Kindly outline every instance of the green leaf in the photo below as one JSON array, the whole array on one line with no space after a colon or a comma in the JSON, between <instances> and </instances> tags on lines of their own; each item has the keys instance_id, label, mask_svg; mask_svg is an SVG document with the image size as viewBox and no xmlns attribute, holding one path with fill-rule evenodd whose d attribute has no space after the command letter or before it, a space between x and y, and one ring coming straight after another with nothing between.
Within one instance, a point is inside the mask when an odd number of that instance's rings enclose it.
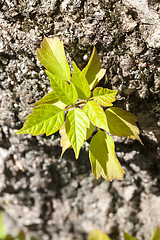
<instances>
[{"instance_id":1,"label":"green leaf","mask_svg":"<svg viewBox=\"0 0 160 240\"><path fill-rule=\"evenodd\" d=\"M113 105L112 102L116 101L116 97L115 99L117 92L117 90L110 90L106 88L98 87L94 89L93 94L94 99L101 105L104 106L111 106Z\"/></svg>"},{"instance_id":2,"label":"green leaf","mask_svg":"<svg viewBox=\"0 0 160 240\"><path fill-rule=\"evenodd\" d=\"M62 148L62 150L61 157L62 157L64 153L68 148L72 148L72 147L69 140L67 135L66 133L65 126L65 122L60 129L59 132L61 136L60 144ZM90 121L90 126L91 127L87 128L86 136L85 140L86 140L90 137L94 130L94 126Z\"/></svg>"},{"instance_id":3,"label":"green leaf","mask_svg":"<svg viewBox=\"0 0 160 240\"><path fill-rule=\"evenodd\" d=\"M86 77L87 80L89 84L90 90L92 90L96 85L103 77L106 71L105 69L101 69L100 67L101 67L100 57L98 56L96 48L94 47L91 57L87 65L82 71L82 72Z\"/></svg>"},{"instance_id":4,"label":"green leaf","mask_svg":"<svg viewBox=\"0 0 160 240\"><path fill-rule=\"evenodd\" d=\"M32 105L37 106L41 104L53 104L57 102L58 100L59 102L59 100L56 95L54 91L51 92L46 95L41 99Z\"/></svg>"},{"instance_id":5,"label":"green leaf","mask_svg":"<svg viewBox=\"0 0 160 240\"><path fill-rule=\"evenodd\" d=\"M18 239L21 240L25 240L25 235L23 231L20 231L18 234Z\"/></svg>"},{"instance_id":6,"label":"green leaf","mask_svg":"<svg viewBox=\"0 0 160 240\"><path fill-rule=\"evenodd\" d=\"M123 231L124 235L124 240L137 240L132 236Z\"/></svg>"},{"instance_id":7,"label":"green leaf","mask_svg":"<svg viewBox=\"0 0 160 240\"><path fill-rule=\"evenodd\" d=\"M110 133L114 135L127 137L132 139L136 139L142 143L140 138L139 137L139 130L135 122L137 122L137 118L133 114L129 112L116 107L110 107L112 108L108 108L105 112L107 118L107 122L109 130Z\"/></svg>"},{"instance_id":8,"label":"green leaf","mask_svg":"<svg viewBox=\"0 0 160 240\"><path fill-rule=\"evenodd\" d=\"M46 95L41 99L35 103L31 105L36 106L43 104L52 104L62 109L64 109L67 105L60 101L59 100L56 95L54 91L51 92Z\"/></svg>"},{"instance_id":9,"label":"green leaf","mask_svg":"<svg viewBox=\"0 0 160 240\"><path fill-rule=\"evenodd\" d=\"M46 72L49 78L50 78L51 86L56 95L60 101L67 105L71 105L75 103L77 101L78 97L78 95L76 89L72 83L68 84L70 83L64 81L52 74L46 70Z\"/></svg>"},{"instance_id":10,"label":"green leaf","mask_svg":"<svg viewBox=\"0 0 160 240\"><path fill-rule=\"evenodd\" d=\"M90 144L89 155L92 167L92 171L95 178L97 179L101 176L105 179L109 181L111 181L114 179L118 180L122 180L125 172L124 171L121 166L116 156L114 149L114 143L111 137L109 136L104 132L100 130L98 130L98 131L94 136L92 139Z\"/></svg>"},{"instance_id":11,"label":"green leaf","mask_svg":"<svg viewBox=\"0 0 160 240\"><path fill-rule=\"evenodd\" d=\"M106 71L106 69L102 69L102 67L99 72L95 75L95 77L94 81L91 81L93 82L89 85L91 90L93 89L104 76Z\"/></svg>"},{"instance_id":12,"label":"green leaf","mask_svg":"<svg viewBox=\"0 0 160 240\"><path fill-rule=\"evenodd\" d=\"M150 239L151 240L160 240L160 227L157 226L155 230Z\"/></svg>"},{"instance_id":13,"label":"green leaf","mask_svg":"<svg viewBox=\"0 0 160 240\"><path fill-rule=\"evenodd\" d=\"M76 89L78 93L78 98L81 99L88 99L90 97L91 93L87 79L85 77L80 70L76 65L74 61L72 61L73 65L72 82L76 88Z\"/></svg>"},{"instance_id":14,"label":"green leaf","mask_svg":"<svg viewBox=\"0 0 160 240\"><path fill-rule=\"evenodd\" d=\"M13 236L9 235L7 235L4 240L16 240L16 236L15 239Z\"/></svg>"},{"instance_id":15,"label":"green leaf","mask_svg":"<svg viewBox=\"0 0 160 240\"><path fill-rule=\"evenodd\" d=\"M73 109L67 113L66 121L65 125L66 133L71 144L74 150L76 159L78 158L80 149L83 145L84 141L86 138L87 127L88 129L90 125L90 124L89 120L87 116L82 110L78 108L75 108Z\"/></svg>"},{"instance_id":16,"label":"green leaf","mask_svg":"<svg viewBox=\"0 0 160 240\"><path fill-rule=\"evenodd\" d=\"M60 144L62 148L62 150L61 157L62 157L64 153L68 148L72 148L72 147L69 140L67 134L66 133L65 126L65 122L60 129L59 132L61 136Z\"/></svg>"},{"instance_id":17,"label":"green leaf","mask_svg":"<svg viewBox=\"0 0 160 240\"><path fill-rule=\"evenodd\" d=\"M91 127L87 128L86 139L87 140L92 134L94 130L94 126L90 121L90 126Z\"/></svg>"},{"instance_id":18,"label":"green leaf","mask_svg":"<svg viewBox=\"0 0 160 240\"><path fill-rule=\"evenodd\" d=\"M4 223L2 212L0 212L0 239L4 239L7 235L7 229Z\"/></svg>"},{"instance_id":19,"label":"green leaf","mask_svg":"<svg viewBox=\"0 0 160 240\"><path fill-rule=\"evenodd\" d=\"M88 236L88 240L111 240L108 235L105 234L100 231L100 230L97 229L95 230L90 231L89 235Z\"/></svg>"},{"instance_id":20,"label":"green leaf","mask_svg":"<svg viewBox=\"0 0 160 240\"><path fill-rule=\"evenodd\" d=\"M37 55L39 60L44 66L50 72L63 80L68 81L70 82L70 78L71 79L69 66L67 62L62 41L60 41L56 36L54 39L45 37L42 43L41 44L41 49L37 49Z\"/></svg>"},{"instance_id":21,"label":"green leaf","mask_svg":"<svg viewBox=\"0 0 160 240\"><path fill-rule=\"evenodd\" d=\"M18 134L29 134L38 135L46 133L46 136L50 135L54 133L59 130L59 129L62 125L64 121L64 111L61 109L53 105L49 104L43 104L36 107L32 110L33 112L26 118L27 120L24 124L24 125L20 130L15 133Z\"/></svg>"},{"instance_id":22,"label":"green leaf","mask_svg":"<svg viewBox=\"0 0 160 240\"><path fill-rule=\"evenodd\" d=\"M52 105L56 106L61 109L64 109L67 105L62 102L60 100L58 101Z\"/></svg>"},{"instance_id":23,"label":"green leaf","mask_svg":"<svg viewBox=\"0 0 160 240\"><path fill-rule=\"evenodd\" d=\"M103 110L98 103L92 100L93 101L88 101L84 107L83 106L83 111L88 115L89 119L93 124L94 125L107 131L108 131L108 129L107 122L105 114Z\"/></svg>"}]
</instances>

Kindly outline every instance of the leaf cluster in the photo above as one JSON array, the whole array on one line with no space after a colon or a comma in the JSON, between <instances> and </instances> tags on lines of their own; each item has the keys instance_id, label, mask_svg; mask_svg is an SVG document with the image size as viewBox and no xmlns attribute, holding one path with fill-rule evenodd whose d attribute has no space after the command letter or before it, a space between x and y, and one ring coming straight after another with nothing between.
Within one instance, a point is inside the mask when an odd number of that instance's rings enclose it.
<instances>
[{"instance_id":1,"label":"leaf cluster","mask_svg":"<svg viewBox=\"0 0 160 240\"><path fill-rule=\"evenodd\" d=\"M101 68L101 62L95 47L94 48L90 59L85 68L81 71L73 60L72 62L73 70L72 75L67 61L63 45L63 42L56 37L53 39L45 37L41 44L41 48L36 50L39 61L43 64L46 69L46 73L49 77L51 86L53 90L45 96L39 101L34 104L33 112L27 117L23 127L15 134L30 134L37 135L46 133L46 136L50 135L59 130L61 137L62 155L69 148L73 148L76 160L79 156L80 150L84 143L92 134L95 128L99 129L93 137L90 143L89 155L94 176L97 180L101 176L105 179L111 181L114 179L122 180L125 173L118 160L114 150L114 143L110 135L114 135L127 137L141 141L139 137L139 130L136 125L137 118L132 114L126 111L116 107L112 107L113 103L116 99L117 90L112 90L100 87L96 87L97 83L105 76L105 69ZM103 110L104 106L107 110Z\"/></svg>"}]
</instances>

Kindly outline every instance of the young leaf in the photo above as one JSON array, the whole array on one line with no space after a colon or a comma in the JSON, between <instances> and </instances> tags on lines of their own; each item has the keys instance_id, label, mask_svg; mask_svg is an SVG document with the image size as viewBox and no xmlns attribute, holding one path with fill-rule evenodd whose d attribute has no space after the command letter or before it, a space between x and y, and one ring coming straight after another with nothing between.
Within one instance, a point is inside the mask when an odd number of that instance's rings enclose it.
<instances>
[{"instance_id":1,"label":"young leaf","mask_svg":"<svg viewBox=\"0 0 160 240\"><path fill-rule=\"evenodd\" d=\"M97 85L100 80L104 77L106 70L101 68L99 72L95 75L95 77L94 81L91 81L93 82L89 85L91 90Z\"/></svg>"},{"instance_id":2,"label":"young leaf","mask_svg":"<svg viewBox=\"0 0 160 240\"><path fill-rule=\"evenodd\" d=\"M153 234L150 239L151 240L160 240L160 227L157 226Z\"/></svg>"},{"instance_id":3,"label":"young leaf","mask_svg":"<svg viewBox=\"0 0 160 240\"><path fill-rule=\"evenodd\" d=\"M48 71L46 69L46 72L50 80L51 84L51 86L59 100L67 105L71 105L75 103L77 101L78 97L78 95L76 89L72 83L70 83L70 84L64 81L52 74Z\"/></svg>"},{"instance_id":4,"label":"young leaf","mask_svg":"<svg viewBox=\"0 0 160 240\"><path fill-rule=\"evenodd\" d=\"M37 106L41 104L53 104L57 102L58 100L59 102L59 100L54 92L54 91L51 92L46 95L41 99L32 105Z\"/></svg>"},{"instance_id":5,"label":"young leaf","mask_svg":"<svg viewBox=\"0 0 160 240\"><path fill-rule=\"evenodd\" d=\"M72 147L69 140L67 134L66 133L65 126L65 122L60 129L59 132L61 136L60 144L62 148L62 150L61 157L62 157L64 153L68 148L72 148Z\"/></svg>"},{"instance_id":6,"label":"young leaf","mask_svg":"<svg viewBox=\"0 0 160 240\"><path fill-rule=\"evenodd\" d=\"M94 130L94 126L90 121L90 126L91 127L87 128L86 139L87 140L92 134Z\"/></svg>"},{"instance_id":7,"label":"young leaf","mask_svg":"<svg viewBox=\"0 0 160 240\"><path fill-rule=\"evenodd\" d=\"M127 137L132 139L136 139L142 143L140 138L139 137L139 130L135 122L137 122L137 118L133 114L129 112L116 107L110 107L112 108L108 108L105 112L107 118L107 122L109 130L110 133L114 135Z\"/></svg>"},{"instance_id":8,"label":"young leaf","mask_svg":"<svg viewBox=\"0 0 160 240\"><path fill-rule=\"evenodd\" d=\"M66 133L65 126L65 122L60 129L59 132L61 136L60 144L62 148L62 150L61 157L62 157L64 153L68 148L72 148L72 147L69 140L67 135ZM94 126L90 121L90 126L91 127L87 128L86 136L85 140L86 140L90 137L94 130Z\"/></svg>"},{"instance_id":9,"label":"young leaf","mask_svg":"<svg viewBox=\"0 0 160 240\"><path fill-rule=\"evenodd\" d=\"M14 237L9 234L3 239L1 240L16 240L18 239Z\"/></svg>"},{"instance_id":10,"label":"young leaf","mask_svg":"<svg viewBox=\"0 0 160 240\"><path fill-rule=\"evenodd\" d=\"M18 237L18 240L25 240L25 235L23 231L20 231L18 234L17 238L14 239L17 239Z\"/></svg>"},{"instance_id":11,"label":"young leaf","mask_svg":"<svg viewBox=\"0 0 160 240\"><path fill-rule=\"evenodd\" d=\"M85 77L80 70L76 65L74 61L72 61L73 65L72 82L76 88L76 89L78 93L78 98L83 99L88 99L90 97L91 93L87 79Z\"/></svg>"},{"instance_id":12,"label":"young leaf","mask_svg":"<svg viewBox=\"0 0 160 240\"><path fill-rule=\"evenodd\" d=\"M56 106L61 109L64 109L67 105L62 102L60 100L58 101L52 105Z\"/></svg>"},{"instance_id":13,"label":"young leaf","mask_svg":"<svg viewBox=\"0 0 160 240\"><path fill-rule=\"evenodd\" d=\"M94 47L91 57L87 65L82 71L82 72L86 77L87 80L89 84L90 90L92 90L96 85L103 77L106 71L105 69L101 69L100 67L101 67L100 57L98 56L96 48Z\"/></svg>"},{"instance_id":14,"label":"young leaf","mask_svg":"<svg viewBox=\"0 0 160 240\"><path fill-rule=\"evenodd\" d=\"M50 135L54 133L59 130L59 129L62 125L64 121L64 111L61 109L53 105L49 104L43 104L36 107L32 110L33 112L26 118L27 120L24 124L24 125L20 130L15 133L18 134L29 134L38 135L46 133L46 136Z\"/></svg>"},{"instance_id":15,"label":"young leaf","mask_svg":"<svg viewBox=\"0 0 160 240\"><path fill-rule=\"evenodd\" d=\"M52 104L62 109L64 109L66 106L67 105L60 101L59 100L56 95L54 91L51 92L46 95L40 100L33 104L31 105L36 106L43 104Z\"/></svg>"},{"instance_id":16,"label":"young leaf","mask_svg":"<svg viewBox=\"0 0 160 240\"><path fill-rule=\"evenodd\" d=\"M132 236L123 231L124 235L124 240L137 240Z\"/></svg>"},{"instance_id":17,"label":"young leaf","mask_svg":"<svg viewBox=\"0 0 160 240\"><path fill-rule=\"evenodd\" d=\"M111 240L108 235L107 235L103 233L99 230L97 229L98 230L94 230L90 231L89 235L88 236L88 240Z\"/></svg>"},{"instance_id":18,"label":"young leaf","mask_svg":"<svg viewBox=\"0 0 160 240\"><path fill-rule=\"evenodd\" d=\"M117 90L110 90L106 88L98 87L94 89L93 94L94 100L98 102L100 105L104 106L108 107L106 106L110 106L114 105L111 103L114 102L116 99Z\"/></svg>"},{"instance_id":19,"label":"young leaf","mask_svg":"<svg viewBox=\"0 0 160 240\"><path fill-rule=\"evenodd\" d=\"M91 90L97 85L100 80L104 77L106 70L101 68L99 72L95 75L95 78L93 82L89 85Z\"/></svg>"},{"instance_id":20,"label":"young leaf","mask_svg":"<svg viewBox=\"0 0 160 240\"><path fill-rule=\"evenodd\" d=\"M82 110L78 108L75 108L73 109L67 113L66 121L65 125L66 133L71 144L74 150L76 159L78 158L80 149L82 146L86 137L87 128L89 128L90 124L89 120L87 116Z\"/></svg>"},{"instance_id":21,"label":"young leaf","mask_svg":"<svg viewBox=\"0 0 160 240\"><path fill-rule=\"evenodd\" d=\"M109 130L107 124L107 122L105 114L103 110L98 103L92 100L93 101L88 101L84 107L83 106L83 111L88 115L89 119L93 124L94 125L105 130L106 131L108 131Z\"/></svg>"},{"instance_id":22,"label":"young leaf","mask_svg":"<svg viewBox=\"0 0 160 240\"><path fill-rule=\"evenodd\" d=\"M63 42L61 41L56 37L54 39L45 37L42 43L41 44L41 49L37 49L37 55L39 60L44 66L50 72L63 80L71 82L70 81L71 78L70 73L70 69L68 64L66 58L63 45Z\"/></svg>"},{"instance_id":23,"label":"young leaf","mask_svg":"<svg viewBox=\"0 0 160 240\"><path fill-rule=\"evenodd\" d=\"M92 139L90 144L89 155L92 167L93 174L96 179L98 179L102 175L103 178L109 181L111 181L114 179L118 180L122 180L125 172L124 171L121 166L116 156L114 149L114 143L111 137L109 136L104 132L100 130L97 132Z\"/></svg>"}]
</instances>

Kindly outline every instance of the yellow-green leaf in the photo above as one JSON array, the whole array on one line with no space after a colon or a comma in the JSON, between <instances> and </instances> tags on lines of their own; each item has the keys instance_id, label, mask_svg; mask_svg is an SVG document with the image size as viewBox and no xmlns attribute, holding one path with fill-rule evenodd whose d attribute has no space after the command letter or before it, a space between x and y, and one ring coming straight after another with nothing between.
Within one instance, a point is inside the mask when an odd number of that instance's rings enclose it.
<instances>
[{"instance_id":1,"label":"yellow-green leaf","mask_svg":"<svg viewBox=\"0 0 160 240\"><path fill-rule=\"evenodd\" d=\"M62 157L64 153L68 148L72 148L72 147L69 140L67 135L66 133L65 126L65 122L60 129L59 132L61 136L60 144L62 148L62 150L61 157ZM87 127L86 136L85 140L86 140L90 137L94 130L94 126L90 121L90 126L88 129Z\"/></svg>"},{"instance_id":2,"label":"yellow-green leaf","mask_svg":"<svg viewBox=\"0 0 160 240\"><path fill-rule=\"evenodd\" d=\"M91 127L87 128L86 139L87 141L88 137L89 139L92 134L94 130L94 126L90 121L90 126Z\"/></svg>"},{"instance_id":3,"label":"yellow-green leaf","mask_svg":"<svg viewBox=\"0 0 160 240\"><path fill-rule=\"evenodd\" d=\"M64 109L67 105L62 102L60 100L55 103L53 105L58 107L59 108Z\"/></svg>"},{"instance_id":4,"label":"yellow-green leaf","mask_svg":"<svg viewBox=\"0 0 160 240\"><path fill-rule=\"evenodd\" d=\"M90 90L92 90L95 86L103 77L106 71L105 69L101 69L101 66L100 57L98 56L96 48L94 47L91 57L87 65L82 71L82 72L86 77L87 80L89 84Z\"/></svg>"},{"instance_id":5,"label":"yellow-green leaf","mask_svg":"<svg viewBox=\"0 0 160 240\"><path fill-rule=\"evenodd\" d=\"M75 103L77 101L78 97L78 95L76 89L72 83L69 83L62 80L56 76L52 74L48 71L46 69L46 72L50 80L51 84L51 86L56 95L60 101L67 105L71 105Z\"/></svg>"},{"instance_id":6,"label":"yellow-green leaf","mask_svg":"<svg viewBox=\"0 0 160 240\"><path fill-rule=\"evenodd\" d=\"M57 102L58 100L59 102L59 100L54 92L54 91L51 92L46 95L41 99L35 103L31 105L37 106L41 104L53 104Z\"/></svg>"},{"instance_id":7,"label":"yellow-green leaf","mask_svg":"<svg viewBox=\"0 0 160 240\"><path fill-rule=\"evenodd\" d=\"M105 130L106 131L108 131L107 120L106 121L106 116L103 110L98 103L92 100L93 101L88 101L84 107L83 106L83 111L88 115L89 119L93 124L94 125Z\"/></svg>"},{"instance_id":8,"label":"yellow-green leaf","mask_svg":"<svg viewBox=\"0 0 160 240\"><path fill-rule=\"evenodd\" d=\"M66 121L65 125L66 133L71 144L74 150L76 159L78 158L80 149L83 145L84 141L85 141L86 137L87 128L89 128L90 124L89 120L87 116L82 110L78 108L75 108L73 109L67 113Z\"/></svg>"},{"instance_id":9,"label":"yellow-green leaf","mask_svg":"<svg viewBox=\"0 0 160 240\"><path fill-rule=\"evenodd\" d=\"M52 39L52 38L43 37L45 38L41 44L41 49L37 49L37 55L39 60L44 66L50 72L63 80L68 81L71 79L69 66L67 62L63 45L63 42L61 41L56 37Z\"/></svg>"},{"instance_id":10,"label":"yellow-green leaf","mask_svg":"<svg viewBox=\"0 0 160 240\"><path fill-rule=\"evenodd\" d=\"M100 105L105 106L110 106L114 105L111 103L114 102L116 99L117 90L110 90L106 88L98 87L96 88L95 88L93 92L93 96L96 102L97 101Z\"/></svg>"},{"instance_id":11,"label":"yellow-green leaf","mask_svg":"<svg viewBox=\"0 0 160 240\"><path fill-rule=\"evenodd\" d=\"M75 63L76 62L72 61L73 65L72 82L76 88L76 89L78 93L78 98L81 99L88 99L90 97L91 93L88 82L86 78L82 73Z\"/></svg>"},{"instance_id":12,"label":"yellow-green leaf","mask_svg":"<svg viewBox=\"0 0 160 240\"><path fill-rule=\"evenodd\" d=\"M101 231L97 229L95 230L90 231L89 235L88 236L88 240L111 240L107 234L101 232Z\"/></svg>"},{"instance_id":13,"label":"yellow-green leaf","mask_svg":"<svg viewBox=\"0 0 160 240\"><path fill-rule=\"evenodd\" d=\"M43 104L52 104L62 109L66 107L66 104L62 103L64 102L59 101L59 100L56 95L54 91L51 92L46 95L41 99L35 103L31 105L36 106Z\"/></svg>"},{"instance_id":14,"label":"yellow-green leaf","mask_svg":"<svg viewBox=\"0 0 160 240\"><path fill-rule=\"evenodd\" d=\"M26 239L25 235L23 231L20 231L18 234L17 239L20 240L25 240ZM15 238L14 237L14 239L15 239Z\"/></svg>"},{"instance_id":15,"label":"yellow-green leaf","mask_svg":"<svg viewBox=\"0 0 160 240\"><path fill-rule=\"evenodd\" d=\"M105 179L109 181L111 181L114 179L118 180L122 180L125 172L124 171L121 166L116 156L114 149L114 143L111 137L104 132L100 130L98 130L98 131L94 136L92 139L90 144L89 155L92 167L92 171L95 178L97 179L101 176Z\"/></svg>"},{"instance_id":16,"label":"yellow-green leaf","mask_svg":"<svg viewBox=\"0 0 160 240\"><path fill-rule=\"evenodd\" d=\"M64 121L64 111L61 109L53 105L49 104L42 104L32 109L33 113L32 113L26 118L27 120L24 124L22 128L18 131L17 130L16 134L25 134L40 135L46 133L46 136L50 135L54 133L59 130L62 125Z\"/></svg>"},{"instance_id":17,"label":"yellow-green leaf","mask_svg":"<svg viewBox=\"0 0 160 240\"><path fill-rule=\"evenodd\" d=\"M101 68L99 72L95 75L95 78L93 82L89 85L91 90L93 89L104 76L105 75L106 69Z\"/></svg>"},{"instance_id":18,"label":"yellow-green leaf","mask_svg":"<svg viewBox=\"0 0 160 240\"><path fill-rule=\"evenodd\" d=\"M68 148L72 148L72 147L69 140L67 134L66 133L65 126L65 122L60 129L59 132L61 136L60 144L62 148L62 150L61 157L62 157L64 153Z\"/></svg>"},{"instance_id":19,"label":"yellow-green leaf","mask_svg":"<svg viewBox=\"0 0 160 240\"><path fill-rule=\"evenodd\" d=\"M123 232L124 234L124 240L137 240L132 236L130 235L125 232Z\"/></svg>"},{"instance_id":20,"label":"yellow-green leaf","mask_svg":"<svg viewBox=\"0 0 160 240\"><path fill-rule=\"evenodd\" d=\"M133 114L129 112L116 107L110 107L112 108L108 108L105 112L107 119L108 128L110 133L114 135L127 137L132 139L136 139L142 143L140 138L139 137L139 130L136 124L137 120L136 116Z\"/></svg>"},{"instance_id":21,"label":"yellow-green leaf","mask_svg":"<svg viewBox=\"0 0 160 240\"><path fill-rule=\"evenodd\" d=\"M158 225L155 230L150 239L151 240L160 240L160 228Z\"/></svg>"}]
</instances>

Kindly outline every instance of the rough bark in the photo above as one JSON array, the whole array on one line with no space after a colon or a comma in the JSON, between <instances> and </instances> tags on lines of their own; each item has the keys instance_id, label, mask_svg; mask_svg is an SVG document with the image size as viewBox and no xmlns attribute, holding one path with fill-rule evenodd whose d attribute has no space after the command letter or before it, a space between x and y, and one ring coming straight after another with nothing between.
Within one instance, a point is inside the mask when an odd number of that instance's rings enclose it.
<instances>
[{"instance_id":1,"label":"rough bark","mask_svg":"<svg viewBox=\"0 0 160 240\"><path fill-rule=\"evenodd\" d=\"M98 228L107 233L114 239L122 239L122 230L136 236L137 240L148 239L154 229L160 222L160 102L160 4L158 0L123 0L119 1L113 0L63 0L59 1L49 0L0 0L0 101L0 123L1 127L0 136L0 205L18 226L26 230L28 234L36 236L40 239L47 239L49 235L54 240L86 239L87 233L92 229ZM138 142L123 138L115 137L117 155L126 173L125 180L108 182L101 179L97 181L92 175L88 155L88 143L85 144L77 161L74 158L73 151L69 150L60 158L61 151L58 134L48 137L43 136L33 137L29 135L16 136L14 132L21 127L31 108L30 104L39 99L50 90L49 81L42 66L38 61L36 55L36 51L45 35L50 37L57 36L64 40L68 60L73 59L82 68L86 63L82 57L90 56L93 46L95 45L102 59L102 66L107 69L106 76L99 84L112 89L118 89L118 98L115 105L128 110L135 114L138 119L138 124L141 130L141 136L144 146Z\"/></svg>"}]
</instances>

